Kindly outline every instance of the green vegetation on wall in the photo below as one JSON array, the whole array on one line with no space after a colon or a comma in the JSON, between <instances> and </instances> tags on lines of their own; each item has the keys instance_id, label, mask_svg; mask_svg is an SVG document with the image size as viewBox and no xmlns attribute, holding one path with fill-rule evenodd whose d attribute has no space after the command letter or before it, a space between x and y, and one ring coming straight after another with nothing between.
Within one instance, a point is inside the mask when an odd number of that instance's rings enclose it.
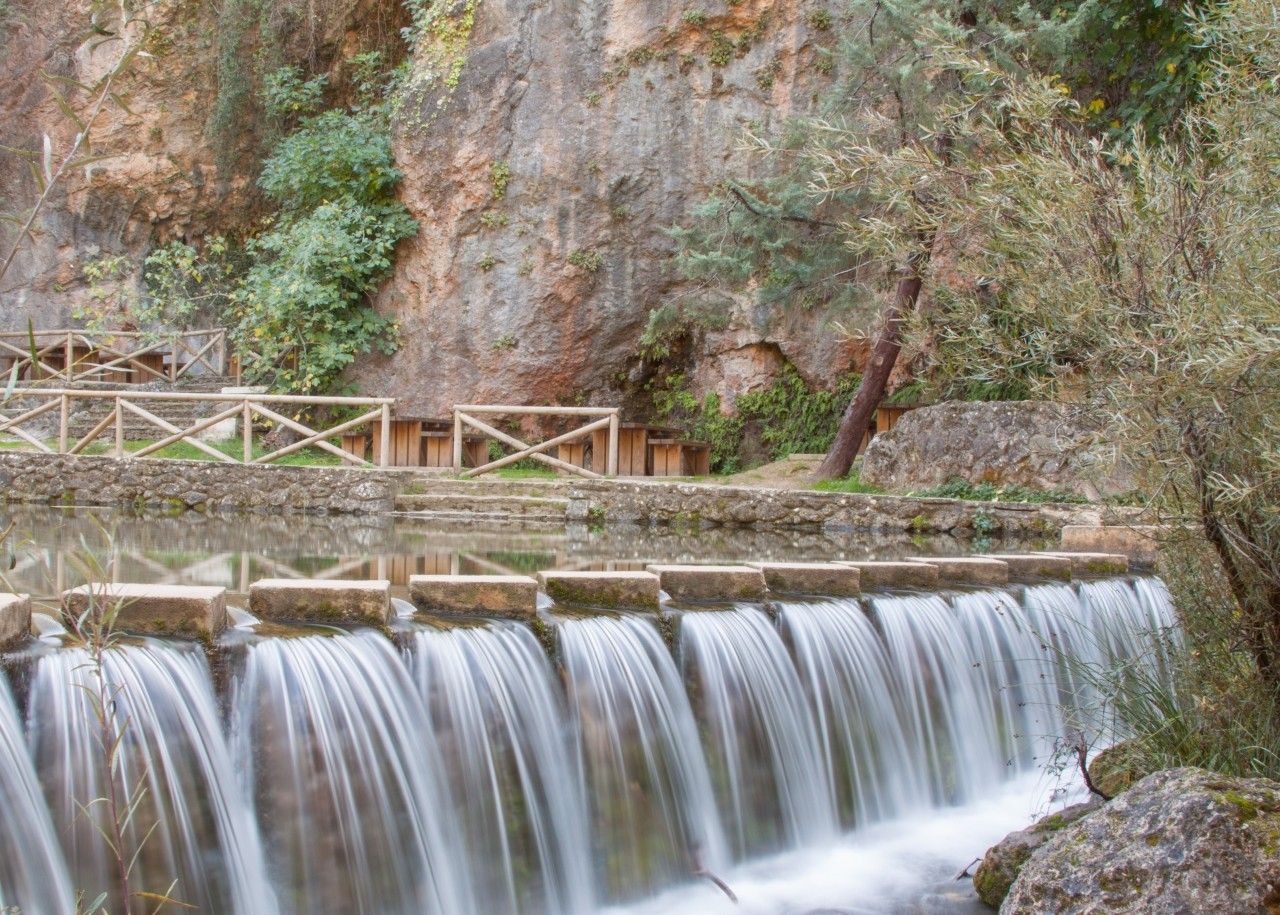
<instances>
[{"instance_id":1,"label":"green vegetation on wall","mask_svg":"<svg viewBox=\"0 0 1280 915\"><path fill-rule=\"evenodd\" d=\"M711 469L718 473L733 473L743 469L743 440L749 428L757 428L770 460L779 460L796 453L820 453L828 448L835 435L842 411L859 380L857 375L844 376L833 391L811 388L793 367L789 367L771 386L737 396L735 413L727 416L719 396L710 391L700 399L687 390L685 375L678 373L666 374L651 386L654 409L661 421L680 426L690 437L711 443Z\"/></svg>"},{"instance_id":2,"label":"green vegetation on wall","mask_svg":"<svg viewBox=\"0 0 1280 915\"><path fill-rule=\"evenodd\" d=\"M289 67L271 76L268 108L279 117L298 117L297 127L279 142L265 163L258 185L280 209L265 231L246 245L253 262L234 297L231 308L233 338L241 352L245 374L252 381L296 393L339 392L339 376L362 353L376 350L388 354L396 348L395 323L369 307L369 297L391 270L396 243L416 233L417 224L394 195L402 174L395 168L386 105L359 103L350 108L317 111L322 83L315 80L303 81L298 71Z\"/></svg>"},{"instance_id":3,"label":"green vegetation on wall","mask_svg":"<svg viewBox=\"0 0 1280 915\"><path fill-rule=\"evenodd\" d=\"M789 367L770 387L741 395L737 400L737 409L743 418L756 424L773 460L779 460L796 453L824 453L830 446L836 433L841 416L860 380L857 374L845 375L831 391L811 388L794 368Z\"/></svg>"}]
</instances>

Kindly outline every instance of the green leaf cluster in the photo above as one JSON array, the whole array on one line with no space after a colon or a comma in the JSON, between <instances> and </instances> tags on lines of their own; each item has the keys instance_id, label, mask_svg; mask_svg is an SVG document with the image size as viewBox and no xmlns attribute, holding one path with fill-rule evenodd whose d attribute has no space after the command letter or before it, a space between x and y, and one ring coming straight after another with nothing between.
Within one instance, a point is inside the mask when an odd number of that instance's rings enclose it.
<instances>
[{"instance_id":1,"label":"green leaf cluster","mask_svg":"<svg viewBox=\"0 0 1280 915\"><path fill-rule=\"evenodd\" d=\"M738 395L733 415L725 413L718 394L710 391L700 399L687 390L685 376L679 372L666 375L650 388L656 414L664 421L679 425L691 437L711 443L711 469L718 473L734 473L741 469L743 440L749 426L758 429L772 461L797 453L817 453L825 451L834 439L841 415L860 379L856 374L843 377L832 391L811 388L793 367L788 367L778 379L767 388Z\"/></svg>"},{"instance_id":2,"label":"green leaf cluster","mask_svg":"<svg viewBox=\"0 0 1280 915\"><path fill-rule=\"evenodd\" d=\"M253 381L296 393L331 393L340 389L339 378L361 352L392 353L396 347L395 321L372 310L368 299L391 270L396 244L417 232L417 223L394 195L402 176L395 166L388 125L382 110L358 107L351 110L332 109L302 118L298 127L279 142L265 164L258 184L280 210L266 230L246 244L252 263L232 300L233 338L241 351L244 372ZM315 81L302 82L297 72L286 72L270 82L280 88L277 99L302 112L310 103Z\"/></svg>"},{"instance_id":3,"label":"green leaf cluster","mask_svg":"<svg viewBox=\"0 0 1280 915\"><path fill-rule=\"evenodd\" d=\"M841 416L862 378L856 373L841 378L832 390L813 389L791 366L770 386L738 397L737 408L740 416L757 426L773 460L779 460L794 454L813 454L826 452L834 439Z\"/></svg>"}]
</instances>

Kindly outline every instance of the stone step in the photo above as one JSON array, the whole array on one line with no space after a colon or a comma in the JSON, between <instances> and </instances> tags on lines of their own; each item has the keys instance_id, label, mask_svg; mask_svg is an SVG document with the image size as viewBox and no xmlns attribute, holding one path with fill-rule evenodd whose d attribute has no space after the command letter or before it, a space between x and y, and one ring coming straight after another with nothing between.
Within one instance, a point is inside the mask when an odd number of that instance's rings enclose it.
<instances>
[{"instance_id":1,"label":"stone step","mask_svg":"<svg viewBox=\"0 0 1280 915\"><path fill-rule=\"evenodd\" d=\"M451 494L430 492L426 493L399 495L395 501L395 511L400 512L433 516L464 516L490 518L518 518L528 520L543 520L563 522L566 518L569 502L562 498L507 494L495 495L476 493Z\"/></svg>"},{"instance_id":2,"label":"stone step","mask_svg":"<svg viewBox=\"0 0 1280 915\"><path fill-rule=\"evenodd\" d=\"M415 471L413 477L407 481L403 491L410 495L415 493L439 495L481 496L489 495L561 498L572 481L566 479L509 480L490 476L474 479L462 479L442 474L452 474L451 470L441 468L438 472L428 471Z\"/></svg>"}]
</instances>

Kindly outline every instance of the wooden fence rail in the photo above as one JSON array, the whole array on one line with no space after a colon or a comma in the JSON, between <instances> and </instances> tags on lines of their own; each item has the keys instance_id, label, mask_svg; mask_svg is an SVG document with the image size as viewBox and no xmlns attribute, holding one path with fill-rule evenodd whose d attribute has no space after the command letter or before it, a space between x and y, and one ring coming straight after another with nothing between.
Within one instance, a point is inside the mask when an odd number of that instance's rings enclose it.
<instances>
[{"instance_id":1,"label":"wooden fence rail","mask_svg":"<svg viewBox=\"0 0 1280 915\"><path fill-rule=\"evenodd\" d=\"M0 406L0 435L9 434L44 453L79 454L109 431L114 430L112 456L123 459L144 458L182 441L221 462L268 464L306 447L315 447L352 464L366 466L371 463L332 444L329 439L357 426L380 420L386 438L394 398L299 396L294 395L81 390L20 388L12 391L10 399ZM199 418L183 429L139 404L149 402L215 403L223 408L212 415ZM370 408L354 418L318 430L281 413L291 407L313 407ZM299 433L302 439L258 457L253 456L253 421L256 416ZM219 423L238 418L242 429L243 448L240 459L220 450L195 436ZM110 408L87 433L73 442L70 436L71 420L77 407L86 402L109 402ZM125 448L125 416L136 419L163 434L159 439L132 453ZM56 448L40 437L32 422L56 410L59 418ZM20 403L27 409L11 417L7 405ZM379 465L386 466L389 449L384 439Z\"/></svg>"},{"instance_id":2,"label":"wooden fence rail","mask_svg":"<svg viewBox=\"0 0 1280 915\"><path fill-rule=\"evenodd\" d=\"M18 376L29 380L56 379L66 382L89 380L124 382L163 380L172 383L189 374L199 374L201 369L217 376L228 372L227 333L225 329L214 328L163 334L121 331L92 332L79 329L42 330L31 332L0 332L0 367L7 378L16 366Z\"/></svg>"},{"instance_id":3,"label":"wooden fence rail","mask_svg":"<svg viewBox=\"0 0 1280 915\"><path fill-rule=\"evenodd\" d=\"M620 408L589 407L487 405L458 405L454 407L453 469L464 477L473 477L528 458L541 462L559 470L591 478L600 478L600 474L544 453L551 448L583 439L597 430L608 429L607 476L617 475ZM596 418L592 422L537 444L529 444L478 419L476 415L551 415ZM518 450L511 454L463 472L463 455L462 446L465 426Z\"/></svg>"}]
</instances>

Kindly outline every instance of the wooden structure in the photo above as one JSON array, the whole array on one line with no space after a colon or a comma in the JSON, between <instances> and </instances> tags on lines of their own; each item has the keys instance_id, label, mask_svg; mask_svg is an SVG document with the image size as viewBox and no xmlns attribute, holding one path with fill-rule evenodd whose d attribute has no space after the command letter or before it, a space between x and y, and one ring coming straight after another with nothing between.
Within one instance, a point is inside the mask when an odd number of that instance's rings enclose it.
<instances>
[{"instance_id":1,"label":"wooden structure","mask_svg":"<svg viewBox=\"0 0 1280 915\"><path fill-rule=\"evenodd\" d=\"M387 466L385 458L390 454L390 413L395 399L381 398L299 396L290 395L81 390L77 389L14 389L11 401L28 407L13 417L0 412L0 432L15 436L42 453L78 454L114 429L114 446L110 453L117 458L144 458L182 441L220 462L267 464L307 447L314 447L340 457L350 464L367 465L366 459L329 442L377 418L381 424L377 445L380 466ZM149 401L214 402L219 409L211 416L201 418L186 428L181 428L139 405ZM353 419L317 430L284 414L295 408L317 406L348 408L372 408ZM256 416L301 434L302 439L261 456L253 456L253 423ZM232 418L240 421L242 432L242 456L238 458L216 449L196 435ZM70 418L77 406L88 402L108 402L110 409L85 435L73 442L70 438ZM125 416L155 427L162 437L141 449L130 453L125 447ZM33 421L55 412L59 415L59 434L52 448L30 428Z\"/></svg>"},{"instance_id":2,"label":"wooden structure","mask_svg":"<svg viewBox=\"0 0 1280 915\"><path fill-rule=\"evenodd\" d=\"M158 380L172 383L187 375L205 373L221 375L228 371L227 333L224 328L169 333L165 335L123 331L93 332L75 329L41 330L30 332L0 332L0 373L26 380L95 381L122 383L141 383Z\"/></svg>"},{"instance_id":3,"label":"wooden structure","mask_svg":"<svg viewBox=\"0 0 1280 915\"><path fill-rule=\"evenodd\" d=\"M671 438L653 438L648 441L648 457L650 474L654 476L703 476L710 474L710 448L709 443Z\"/></svg>"},{"instance_id":4,"label":"wooden structure","mask_svg":"<svg viewBox=\"0 0 1280 915\"><path fill-rule=\"evenodd\" d=\"M453 459L453 439L452 420L448 419L393 416L389 420L390 449L386 466L452 467ZM361 428L345 433L342 440L343 450L364 459L369 458L371 449L373 462L381 465L381 447L375 443L381 441L381 419L375 419L371 424L372 430ZM463 437L463 458L465 467L477 467L486 462L488 455L486 440L482 436L473 435Z\"/></svg>"},{"instance_id":5,"label":"wooden structure","mask_svg":"<svg viewBox=\"0 0 1280 915\"><path fill-rule=\"evenodd\" d=\"M598 432L605 433L604 448L595 452L604 456L604 475L616 475L618 471L619 408L589 407L483 405L459 405L454 408L453 444L454 448L453 468L465 477L475 476L529 458L566 472L593 478L601 476L596 467L589 469L547 453L564 445L584 441L588 436ZM539 443L529 444L477 418L480 415L500 415L563 416L595 418L584 425ZM515 453L463 471L463 444L467 427L515 449Z\"/></svg>"},{"instance_id":6,"label":"wooden structure","mask_svg":"<svg viewBox=\"0 0 1280 915\"><path fill-rule=\"evenodd\" d=\"M881 404L877 409L875 417L875 434L880 434L891 431L905 413L915 409L917 405L897 405Z\"/></svg>"},{"instance_id":7,"label":"wooden structure","mask_svg":"<svg viewBox=\"0 0 1280 915\"><path fill-rule=\"evenodd\" d=\"M651 437L670 438L678 435L678 430L641 423L620 423L618 433L618 451L617 474L624 476L643 476L652 474L652 466L650 462L649 441ZM593 434L592 445L593 456L607 454L603 431ZM593 470L600 473L602 469L598 464L599 459L593 457Z\"/></svg>"}]
</instances>

